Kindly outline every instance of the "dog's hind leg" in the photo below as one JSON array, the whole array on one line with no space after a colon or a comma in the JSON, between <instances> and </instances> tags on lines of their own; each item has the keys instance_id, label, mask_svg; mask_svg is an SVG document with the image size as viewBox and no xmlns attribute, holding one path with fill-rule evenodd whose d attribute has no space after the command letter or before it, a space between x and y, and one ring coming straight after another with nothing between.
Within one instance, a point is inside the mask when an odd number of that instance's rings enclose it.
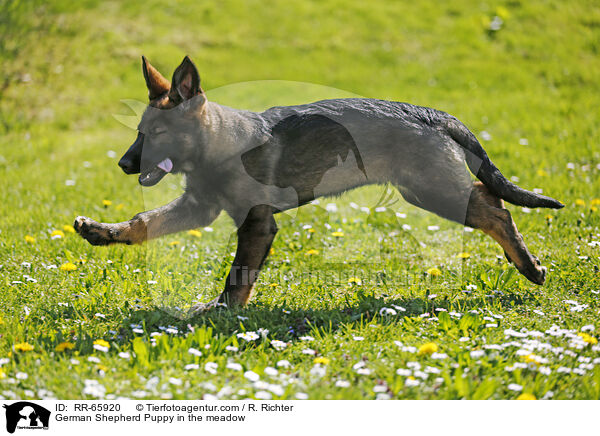
<instances>
[{"instance_id":1,"label":"dog's hind leg","mask_svg":"<svg viewBox=\"0 0 600 436\"><path fill-rule=\"evenodd\" d=\"M496 208L505 209L504 205L504 201L500 198L492 194L485 186L482 182L477 181L473 183L474 189L478 189L481 194L483 199L491 206ZM514 263L506 251L504 249L504 254L506 258L510 263ZM537 258L534 256L535 260Z\"/></svg>"},{"instance_id":2,"label":"dog's hind leg","mask_svg":"<svg viewBox=\"0 0 600 436\"><path fill-rule=\"evenodd\" d=\"M200 304L191 310L195 312L207 309L220 303L224 303L228 306L234 306L245 305L250 298L253 286L268 254L278 229L274 218L271 206L261 205L252 208L237 232L238 238L238 245L236 254L225 284L225 289L219 297L207 304Z\"/></svg>"},{"instance_id":3,"label":"dog's hind leg","mask_svg":"<svg viewBox=\"0 0 600 436\"><path fill-rule=\"evenodd\" d=\"M492 237L502 246L508 259L514 263L519 272L532 282L540 285L544 283L546 275L546 268L542 267L538 259L529 252L508 210L504 208L502 200L490 193L488 189L480 182L473 183L468 176L465 169L456 167L451 171L453 167L449 166L445 169L432 161L427 173L427 180L413 179L410 184L397 187L405 199L412 204L435 213L447 219L481 230Z\"/></svg>"},{"instance_id":4,"label":"dog's hind leg","mask_svg":"<svg viewBox=\"0 0 600 436\"><path fill-rule=\"evenodd\" d=\"M479 229L492 237L502 246L508 259L513 262L518 270L531 282L541 285L545 282L546 274L546 268L541 266L539 260L529 252L513 220L509 211L503 207L502 201L489 192L483 184L476 182L472 190L467 211L466 225Z\"/></svg>"},{"instance_id":5,"label":"dog's hind leg","mask_svg":"<svg viewBox=\"0 0 600 436\"><path fill-rule=\"evenodd\" d=\"M208 225L217 217L221 209L215 205L200 204L192 196L185 194L167 205L135 215L131 220L119 223L99 223L89 218L78 216L74 223L75 230L85 239L93 245L107 245L115 243L136 244L168 234Z\"/></svg>"}]
</instances>

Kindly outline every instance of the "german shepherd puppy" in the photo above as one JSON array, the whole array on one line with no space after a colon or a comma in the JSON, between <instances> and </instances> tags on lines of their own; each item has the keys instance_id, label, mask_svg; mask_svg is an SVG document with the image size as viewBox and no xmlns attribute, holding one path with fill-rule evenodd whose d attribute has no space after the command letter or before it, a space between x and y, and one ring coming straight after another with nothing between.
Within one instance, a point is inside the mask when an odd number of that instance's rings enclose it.
<instances>
[{"instance_id":1,"label":"german shepherd puppy","mask_svg":"<svg viewBox=\"0 0 600 436\"><path fill-rule=\"evenodd\" d=\"M156 185L167 173L185 173L187 186L183 195L165 206L137 214L129 221L109 224L97 222L85 217L77 217L74 224L76 231L94 246L116 243L134 244L163 235L209 225L224 209L238 226L238 245L236 254L222 294L210 303L196 306L196 311L220 304L243 305L249 300L253 285L269 251L277 230L273 214L308 203L320 196L336 195L364 184L393 184L408 202L448 219L483 231L496 240L521 274L535 284L543 285L547 271L528 250L503 200L520 206L562 208L563 204L551 198L522 189L506 179L492 162L474 135L456 118L441 111L403 103L371 99L337 99L296 106L274 107L260 113L233 109L208 101L200 85L200 77L194 63L186 56L169 82L142 56L143 73L149 93L149 104L140 122L136 140L118 163L126 174L139 174L139 183L144 186ZM472 182L467 166L480 181Z\"/></svg>"}]
</instances>

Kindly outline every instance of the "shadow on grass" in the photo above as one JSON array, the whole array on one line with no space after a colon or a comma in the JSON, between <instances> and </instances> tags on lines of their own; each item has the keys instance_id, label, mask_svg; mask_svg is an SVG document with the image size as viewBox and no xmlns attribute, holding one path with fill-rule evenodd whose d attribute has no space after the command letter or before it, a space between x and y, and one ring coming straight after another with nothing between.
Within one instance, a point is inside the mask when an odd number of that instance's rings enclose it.
<instances>
[{"instance_id":1,"label":"shadow on grass","mask_svg":"<svg viewBox=\"0 0 600 436\"><path fill-rule=\"evenodd\" d=\"M367 323L392 324L401 323L405 318L419 317L426 312L433 317L443 312L435 309L442 309L446 311L456 311L465 314L474 309L511 308L536 300L535 296L531 294L500 293L493 295L480 295L453 300L446 298L437 301L426 298L384 298L359 292L340 309L324 308L320 309L300 308L291 309L284 305L267 307L259 303L250 305L244 308L219 308L185 319L175 317L160 308L152 308L133 312L129 318L124 321L120 332L124 341L133 336L131 324L142 325L148 333L164 330L168 326L175 326L180 331L187 331L197 327L210 326L219 334L228 336L243 331L252 331L265 328L280 340L289 340L308 334L316 329L331 333L345 327ZM385 308L390 308L396 311L396 315L383 314Z\"/></svg>"}]
</instances>

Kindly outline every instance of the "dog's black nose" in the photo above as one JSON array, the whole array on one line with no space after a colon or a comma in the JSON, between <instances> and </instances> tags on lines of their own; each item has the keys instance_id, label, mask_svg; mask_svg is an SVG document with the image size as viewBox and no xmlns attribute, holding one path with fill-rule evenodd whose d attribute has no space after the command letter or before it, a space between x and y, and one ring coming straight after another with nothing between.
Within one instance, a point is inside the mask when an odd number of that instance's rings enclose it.
<instances>
[{"instance_id":1,"label":"dog's black nose","mask_svg":"<svg viewBox=\"0 0 600 436\"><path fill-rule=\"evenodd\" d=\"M136 169L136 166L132 160L125 157L122 157L118 163L118 164L126 174L134 174L138 172L139 172L139 165Z\"/></svg>"},{"instance_id":2,"label":"dog's black nose","mask_svg":"<svg viewBox=\"0 0 600 436\"><path fill-rule=\"evenodd\" d=\"M119 161L118 164L126 174L135 174L140 172L141 160L144 136L141 132L138 132L136 139Z\"/></svg>"}]
</instances>

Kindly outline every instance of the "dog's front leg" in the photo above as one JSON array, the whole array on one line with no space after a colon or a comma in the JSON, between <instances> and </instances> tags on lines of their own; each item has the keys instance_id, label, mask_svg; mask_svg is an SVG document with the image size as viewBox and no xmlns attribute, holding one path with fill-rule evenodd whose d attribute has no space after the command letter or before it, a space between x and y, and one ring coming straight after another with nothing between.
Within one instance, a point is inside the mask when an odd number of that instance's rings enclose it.
<instances>
[{"instance_id":1,"label":"dog's front leg","mask_svg":"<svg viewBox=\"0 0 600 436\"><path fill-rule=\"evenodd\" d=\"M225 288L221 295L209 303L195 306L191 311L196 312L213 307L220 303L224 303L229 307L243 305L249 300L253 286L268 254L272 243L277 232L277 226L273 216L273 212L271 206L261 205L252 208L244 222L237 231L238 239L237 251L225 284Z\"/></svg>"},{"instance_id":2,"label":"dog's front leg","mask_svg":"<svg viewBox=\"0 0 600 436\"><path fill-rule=\"evenodd\" d=\"M115 243L136 244L168 234L208 225L217 217L221 209L215 205L201 204L190 195L185 194L167 205L135 215L131 220L119 223L100 223L85 217L77 217L74 224L75 230L85 239L93 245L107 245Z\"/></svg>"},{"instance_id":3,"label":"dog's front leg","mask_svg":"<svg viewBox=\"0 0 600 436\"><path fill-rule=\"evenodd\" d=\"M260 205L252 208L244 222L238 230L238 247L233 263L225 284L225 288L218 301L229 306L246 304L250 297L253 286L268 254L278 229L270 206Z\"/></svg>"}]
</instances>

